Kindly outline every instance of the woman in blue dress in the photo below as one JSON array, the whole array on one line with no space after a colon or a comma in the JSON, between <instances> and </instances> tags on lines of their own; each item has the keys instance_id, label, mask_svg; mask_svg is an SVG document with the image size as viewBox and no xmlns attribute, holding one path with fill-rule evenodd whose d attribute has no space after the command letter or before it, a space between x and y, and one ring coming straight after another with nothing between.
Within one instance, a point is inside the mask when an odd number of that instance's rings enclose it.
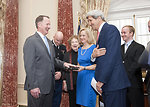
<instances>
[{"instance_id":1,"label":"woman in blue dress","mask_svg":"<svg viewBox=\"0 0 150 107\"><path fill-rule=\"evenodd\" d=\"M90 33L89 29L81 29L79 33L79 39L81 43L82 46L79 48L78 53L78 62L80 66L80 72L78 72L77 81L77 94L76 103L82 106L89 107L95 107L96 103L96 93L94 89L93 89L91 85L91 81L95 74L95 71L94 70L96 65L95 64L91 62L91 55L93 51L93 49L97 46L94 43L94 39L90 34Z\"/></svg>"}]
</instances>

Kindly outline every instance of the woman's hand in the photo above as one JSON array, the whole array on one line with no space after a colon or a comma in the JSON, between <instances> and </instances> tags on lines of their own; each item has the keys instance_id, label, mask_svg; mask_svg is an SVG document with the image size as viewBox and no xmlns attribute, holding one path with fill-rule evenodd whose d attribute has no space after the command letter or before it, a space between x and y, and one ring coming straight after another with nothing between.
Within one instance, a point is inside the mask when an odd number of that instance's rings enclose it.
<instances>
[{"instance_id":1,"label":"woman's hand","mask_svg":"<svg viewBox=\"0 0 150 107\"><path fill-rule=\"evenodd\" d=\"M67 92L67 85L66 80L63 80L63 85L62 89Z\"/></svg>"},{"instance_id":2,"label":"woman's hand","mask_svg":"<svg viewBox=\"0 0 150 107\"><path fill-rule=\"evenodd\" d=\"M72 71L76 71L79 72L86 69L84 68L86 67L77 65L76 66L78 69Z\"/></svg>"}]
</instances>

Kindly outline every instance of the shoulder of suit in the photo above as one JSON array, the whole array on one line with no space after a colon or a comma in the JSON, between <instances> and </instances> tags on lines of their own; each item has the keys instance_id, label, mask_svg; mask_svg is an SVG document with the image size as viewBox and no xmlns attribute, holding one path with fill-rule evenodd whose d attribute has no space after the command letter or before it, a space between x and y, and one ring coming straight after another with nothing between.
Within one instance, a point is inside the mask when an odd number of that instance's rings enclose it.
<instances>
[{"instance_id":1,"label":"shoulder of suit","mask_svg":"<svg viewBox=\"0 0 150 107\"><path fill-rule=\"evenodd\" d=\"M36 36L36 33L28 37L27 38L26 40L35 40Z\"/></svg>"},{"instance_id":2,"label":"shoulder of suit","mask_svg":"<svg viewBox=\"0 0 150 107\"><path fill-rule=\"evenodd\" d=\"M144 45L141 44L135 41L132 42L139 47L144 48L145 48Z\"/></svg>"},{"instance_id":3,"label":"shoulder of suit","mask_svg":"<svg viewBox=\"0 0 150 107\"><path fill-rule=\"evenodd\" d=\"M104 27L106 32L110 31L114 31L117 30L118 31L117 27L111 24L105 23L103 27ZM108 30L107 31L107 29L108 29Z\"/></svg>"},{"instance_id":4,"label":"shoulder of suit","mask_svg":"<svg viewBox=\"0 0 150 107\"><path fill-rule=\"evenodd\" d=\"M146 44L149 45L150 45L150 41Z\"/></svg>"}]
</instances>

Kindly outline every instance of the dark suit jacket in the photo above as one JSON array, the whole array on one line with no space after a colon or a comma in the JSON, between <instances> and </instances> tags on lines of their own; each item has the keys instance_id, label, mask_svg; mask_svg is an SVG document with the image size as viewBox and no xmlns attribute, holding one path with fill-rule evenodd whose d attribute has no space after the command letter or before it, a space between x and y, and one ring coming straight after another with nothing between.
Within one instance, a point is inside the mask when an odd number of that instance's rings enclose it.
<instances>
[{"instance_id":1,"label":"dark suit jacket","mask_svg":"<svg viewBox=\"0 0 150 107\"><path fill-rule=\"evenodd\" d=\"M142 76L141 69L140 65L138 64L138 60L145 48L144 47L144 46L134 41L133 41L128 48L125 54L124 50L124 46L125 48L124 43L121 47L122 51L120 52L122 52L122 56L125 68L128 76L131 83L131 87L134 88L143 88Z\"/></svg>"},{"instance_id":2,"label":"dark suit jacket","mask_svg":"<svg viewBox=\"0 0 150 107\"><path fill-rule=\"evenodd\" d=\"M36 32L35 34L27 38L25 42L23 50L24 54L24 65L26 73L25 88L25 90L28 90L36 88L40 88L41 94L48 94L53 86L54 84L54 79L55 81L54 75L55 73L54 66L61 67L59 66L63 67L63 62L55 58L55 53L54 49L52 45L52 43L48 38L49 48L50 46L50 51L51 57L49 54L47 48L39 34Z\"/></svg>"},{"instance_id":3,"label":"dark suit jacket","mask_svg":"<svg viewBox=\"0 0 150 107\"><path fill-rule=\"evenodd\" d=\"M121 51L121 38L120 34L118 30L115 26L111 25L110 25L107 23L105 23L104 26L103 26L98 39L98 44L100 48L106 48L106 54L103 56L98 57L96 60L96 64L97 64L96 68L95 73L96 80L104 83L103 87L102 85L103 92L108 91L113 91L125 88L131 85L130 84L130 83L126 73L122 62Z\"/></svg>"},{"instance_id":4,"label":"dark suit jacket","mask_svg":"<svg viewBox=\"0 0 150 107\"><path fill-rule=\"evenodd\" d=\"M73 86L75 86L75 87L72 88L76 88L76 83L77 79L78 72L74 71L66 70L64 73L63 77L66 81L67 85L67 89L70 90L71 90L71 83L70 72L72 72L72 74ZM78 52L76 52L72 50L71 50L67 52L66 52L64 56L64 61L70 63L75 64L73 65L77 65ZM70 60L70 53L71 55L71 63Z\"/></svg>"},{"instance_id":5,"label":"dark suit jacket","mask_svg":"<svg viewBox=\"0 0 150 107\"><path fill-rule=\"evenodd\" d=\"M63 61L64 59L64 55L66 51L66 46L62 44L59 46L59 50L58 47L55 46L54 41L52 41L52 44L54 48L55 52L55 57L60 60ZM55 67L55 72L59 72L58 71L60 72L64 70L57 67Z\"/></svg>"}]
</instances>

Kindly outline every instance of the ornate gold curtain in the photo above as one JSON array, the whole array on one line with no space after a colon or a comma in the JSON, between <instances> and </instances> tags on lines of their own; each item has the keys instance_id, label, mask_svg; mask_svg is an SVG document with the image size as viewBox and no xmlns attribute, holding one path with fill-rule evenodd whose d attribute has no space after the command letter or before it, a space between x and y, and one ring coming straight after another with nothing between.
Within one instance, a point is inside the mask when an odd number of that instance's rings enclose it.
<instances>
[{"instance_id":1,"label":"ornate gold curtain","mask_svg":"<svg viewBox=\"0 0 150 107\"><path fill-rule=\"evenodd\" d=\"M79 15L82 21L82 26L87 26L86 15L87 12L91 10L97 9L98 10L102 10L104 13L105 17L107 17L107 15L109 7L110 0L80 0L81 11L80 11Z\"/></svg>"},{"instance_id":2,"label":"ornate gold curtain","mask_svg":"<svg viewBox=\"0 0 150 107\"><path fill-rule=\"evenodd\" d=\"M98 10L102 10L105 16L106 19L108 11L109 8L110 0L80 0L80 4L81 10L78 14L81 20L81 27L88 27L88 24L86 18L86 13L91 10L97 9ZM93 32L93 34L94 36L96 32Z\"/></svg>"},{"instance_id":3,"label":"ornate gold curtain","mask_svg":"<svg viewBox=\"0 0 150 107\"><path fill-rule=\"evenodd\" d=\"M6 4L6 0L0 0L0 39L1 37L4 33L4 26L5 12Z\"/></svg>"}]
</instances>

